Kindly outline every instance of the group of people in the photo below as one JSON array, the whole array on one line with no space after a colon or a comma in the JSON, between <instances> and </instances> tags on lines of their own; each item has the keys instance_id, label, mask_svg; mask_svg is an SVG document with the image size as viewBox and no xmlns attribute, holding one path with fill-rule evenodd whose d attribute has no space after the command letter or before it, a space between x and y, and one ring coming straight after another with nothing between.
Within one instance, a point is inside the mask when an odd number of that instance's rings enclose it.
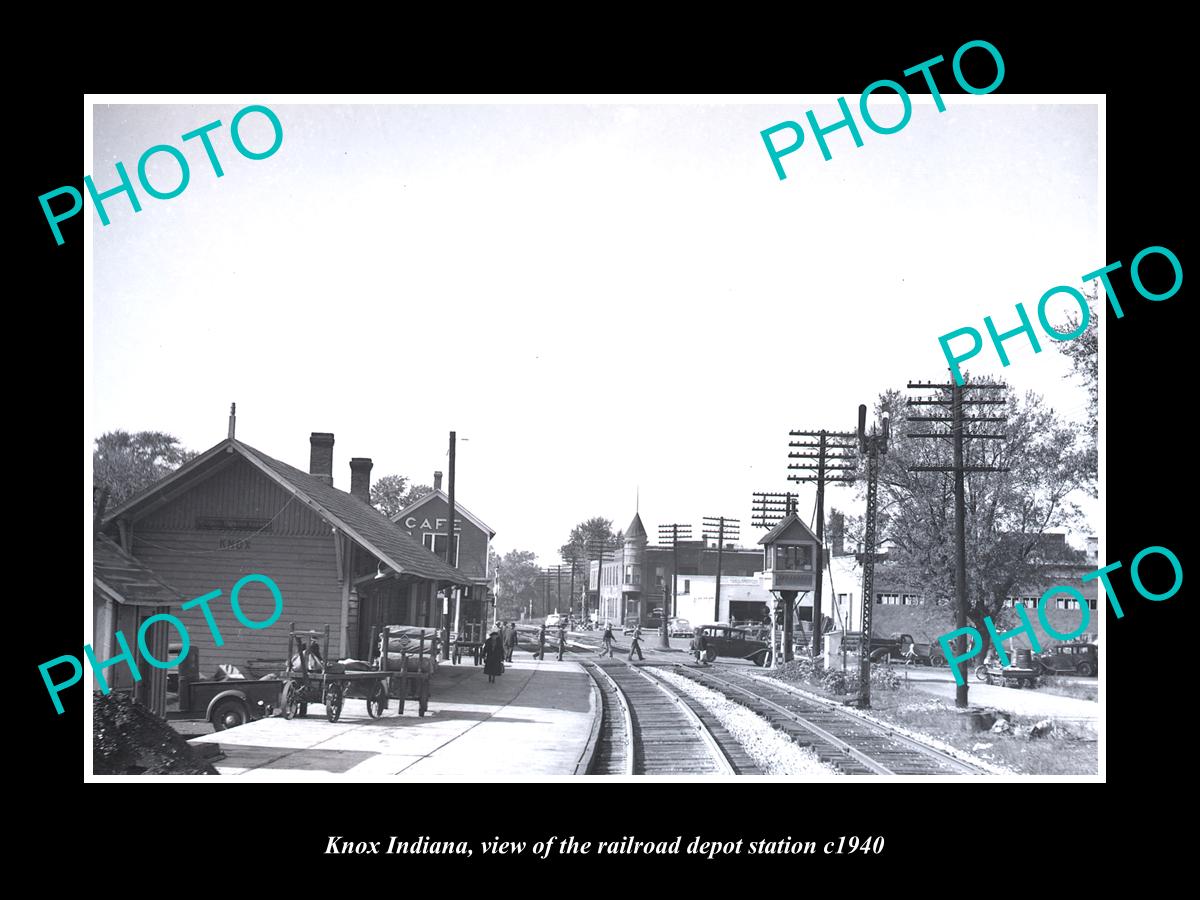
<instances>
[{"instance_id":1,"label":"group of people","mask_svg":"<svg viewBox=\"0 0 1200 900\"><path fill-rule=\"evenodd\" d=\"M611 622L606 622L602 638L602 646L597 652L601 655L607 654L611 659L614 655L614 645L615 639ZM638 624L634 626L628 659L632 660L635 652L640 660L644 659L640 643L642 634L641 626Z\"/></svg>"},{"instance_id":2,"label":"group of people","mask_svg":"<svg viewBox=\"0 0 1200 900\"><path fill-rule=\"evenodd\" d=\"M513 653L518 643L517 627L515 621L499 622L492 630L484 644L483 651L484 670L490 683L494 683L496 677L503 674L505 662L512 662ZM567 643L568 621L562 620L558 627L558 646L557 657L561 662ZM538 648L534 654L535 658L544 659L547 629L545 623L541 624L538 637ZM611 639L611 629L607 635Z\"/></svg>"}]
</instances>

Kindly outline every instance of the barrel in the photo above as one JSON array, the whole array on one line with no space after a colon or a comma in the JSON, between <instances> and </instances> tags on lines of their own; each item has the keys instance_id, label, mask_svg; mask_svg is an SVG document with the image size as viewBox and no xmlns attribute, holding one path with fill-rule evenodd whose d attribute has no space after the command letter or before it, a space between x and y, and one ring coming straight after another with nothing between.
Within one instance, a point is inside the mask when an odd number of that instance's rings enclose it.
<instances>
[{"instance_id":1,"label":"barrel","mask_svg":"<svg viewBox=\"0 0 1200 900\"><path fill-rule=\"evenodd\" d=\"M1028 648L1019 648L1016 652L1016 666L1020 668L1033 669L1033 663L1032 650Z\"/></svg>"}]
</instances>

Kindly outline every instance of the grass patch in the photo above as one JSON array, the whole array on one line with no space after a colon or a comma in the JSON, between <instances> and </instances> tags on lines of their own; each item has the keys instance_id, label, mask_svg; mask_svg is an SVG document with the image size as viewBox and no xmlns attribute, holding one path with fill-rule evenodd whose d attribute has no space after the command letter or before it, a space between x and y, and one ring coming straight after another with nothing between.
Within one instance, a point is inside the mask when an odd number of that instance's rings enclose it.
<instances>
[{"instance_id":1,"label":"grass patch","mask_svg":"<svg viewBox=\"0 0 1200 900\"><path fill-rule=\"evenodd\" d=\"M966 731L952 701L939 698L901 684L892 690L882 686L873 679L870 714L882 720L929 736L990 762L1022 774L1039 775L1095 775L1098 771L1098 744L1096 740L1078 737L1064 728L1056 727L1045 737L1030 739L1016 735ZM817 677L810 681L808 666L797 665L781 670L781 679L809 692L844 702L853 696L832 691ZM1009 718L1013 725L1032 725L1039 719L1014 715ZM1093 685L1066 684L1059 687L1085 689Z\"/></svg>"}]
</instances>

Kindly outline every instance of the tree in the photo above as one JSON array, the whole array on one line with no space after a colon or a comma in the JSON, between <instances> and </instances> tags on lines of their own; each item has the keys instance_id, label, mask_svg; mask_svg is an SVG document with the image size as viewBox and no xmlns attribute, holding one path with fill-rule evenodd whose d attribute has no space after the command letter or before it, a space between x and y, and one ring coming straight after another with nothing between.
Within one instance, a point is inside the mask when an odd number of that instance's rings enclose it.
<instances>
[{"instance_id":1,"label":"tree","mask_svg":"<svg viewBox=\"0 0 1200 900\"><path fill-rule=\"evenodd\" d=\"M381 513L391 518L410 505L433 491L433 487L426 485L412 485L407 477L396 474L381 476L372 485L370 491L371 502Z\"/></svg>"},{"instance_id":2,"label":"tree","mask_svg":"<svg viewBox=\"0 0 1200 900\"><path fill-rule=\"evenodd\" d=\"M1041 579L1048 566L1075 561L1076 552L1049 536L1050 531L1079 524L1082 516L1073 494L1090 489L1092 476L1079 428L1063 422L1040 396L1031 392L1022 398L1008 397L1005 424L988 428L1002 430L1005 440L968 440L965 445L966 465L1008 468L1008 472L969 472L966 477L967 618L984 637L986 651L989 640L984 618L989 615L998 626L1007 624L1006 598ZM954 504L953 474L909 471L910 465L950 465L952 448L951 441L904 437L904 427L895 427L888 453L880 458L878 533L881 541L890 540L889 567L902 585L936 604L930 614L950 627L954 621L955 573ZM883 393L875 414L888 413L899 426L910 411L899 390ZM861 519L853 528L861 541Z\"/></svg>"},{"instance_id":3,"label":"tree","mask_svg":"<svg viewBox=\"0 0 1200 900\"><path fill-rule=\"evenodd\" d=\"M600 517L593 517L578 524L572 528L568 541L559 550L561 558L568 561L574 559L580 562L593 557L592 547L598 544L614 548L620 547L623 543L623 532L613 533L612 528L612 520Z\"/></svg>"},{"instance_id":4,"label":"tree","mask_svg":"<svg viewBox=\"0 0 1200 900\"><path fill-rule=\"evenodd\" d=\"M196 456L196 452L183 448L178 439L167 433L147 431L131 434L122 430L105 433L95 440L93 456L93 488L109 487L108 509L114 508L175 470L184 463ZM96 497L100 491L94 491Z\"/></svg>"},{"instance_id":5,"label":"tree","mask_svg":"<svg viewBox=\"0 0 1200 900\"><path fill-rule=\"evenodd\" d=\"M1089 311L1089 322L1085 331L1078 338L1054 344L1072 363L1072 375L1081 381L1088 393L1088 431L1089 443L1087 447L1091 479L1090 492L1093 497L1098 496L1098 316L1096 311L1098 306L1098 284L1094 282L1090 290L1085 292ZM1080 318L1079 314L1071 314L1063 324L1054 326L1061 333L1070 333L1079 326Z\"/></svg>"},{"instance_id":6,"label":"tree","mask_svg":"<svg viewBox=\"0 0 1200 900\"><path fill-rule=\"evenodd\" d=\"M540 569L535 553L531 551L512 550L497 560L496 572L498 589L498 604L497 615L501 618L519 618L521 611L529 610L532 601L536 601L540 597L538 592Z\"/></svg>"}]
</instances>

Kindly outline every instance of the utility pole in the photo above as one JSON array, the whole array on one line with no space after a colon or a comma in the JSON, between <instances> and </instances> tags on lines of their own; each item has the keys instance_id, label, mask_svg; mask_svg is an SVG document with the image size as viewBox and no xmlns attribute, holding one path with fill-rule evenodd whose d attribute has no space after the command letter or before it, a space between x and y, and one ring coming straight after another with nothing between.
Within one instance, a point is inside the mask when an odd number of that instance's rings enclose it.
<instances>
[{"instance_id":1,"label":"utility pole","mask_svg":"<svg viewBox=\"0 0 1200 900\"><path fill-rule=\"evenodd\" d=\"M714 622L720 621L720 607L723 549L726 537L735 540L740 540L740 520L721 516L719 517L704 517L703 526L705 539L715 538L718 546L718 556L715 585Z\"/></svg>"},{"instance_id":2,"label":"utility pole","mask_svg":"<svg viewBox=\"0 0 1200 900\"><path fill-rule=\"evenodd\" d=\"M758 528L769 530L779 523L785 516L797 509L798 494L790 492L755 492L752 496L752 526Z\"/></svg>"},{"instance_id":3,"label":"utility pole","mask_svg":"<svg viewBox=\"0 0 1200 900\"><path fill-rule=\"evenodd\" d=\"M660 633L660 645L664 648L669 648L669 641L667 623L668 617L677 615L678 575L678 543L681 538L687 540L691 540L691 526L687 524L674 523L665 525L659 525L659 538L660 542L669 536L671 540L673 565L671 599L671 609L664 608L664 613Z\"/></svg>"},{"instance_id":4,"label":"utility pole","mask_svg":"<svg viewBox=\"0 0 1200 900\"><path fill-rule=\"evenodd\" d=\"M950 424L950 432L908 433L905 437L916 438L952 439L953 445L953 466L909 466L909 472L938 472L954 474L956 563L955 581L956 603L956 627L960 629L967 627L968 599L966 581L965 477L967 472L1007 472L1007 468L979 465L966 465L964 457L964 443L970 439L1005 440L1004 434L967 433L967 423L1004 423L1006 416L965 416L964 407L974 405L1005 405L1006 399L989 398L965 400L965 391L1004 390L1008 387L1001 383L966 384L942 384L911 382L906 386L910 389L939 391L941 396L937 398L908 399L908 406L949 406L950 416L908 416L909 422ZM968 707L969 684L962 663L957 663L961 684L956 685L956 708ZM966 655L967 636L961 633L956 640L956 656Z\"/></svg>"},{"instance_id":5,"label":"utility pole","mask_svg":"<svg viewBox=\"0 0 1200 900\"><path fill-rule=\"evenodd\" d=\"M568 613L573 613L573 604L576 566L577 560L573 552L568 561L569 561L571 566L570 583L568 595ZM581 613L585 611L581 608Z\"/></svg>"},{"instance_id":6,"label":"utility pole","mask_svg":"<svg viewBox=\"0 0 1200 900\"><path fill-rule=\"evenodd\" d=\"M806 441L790 441L789 447L800 449L789 452L789 459L800 459L806 462L789 463L788 470L802 470L807 474L789 474L787 480L797 482L816 482L817 488L815 521L819 557L813 593L812 620L813 630L811 656L815 658L821 654L823 634L822 601L825 565L824 534L824 487L829 482L852 482L856 478L851 474L855 467L853 455L857 445L857 435L853 432L822 431L791 431L790 436L811 439ZM785 631L790 624L785 612ZM791 655L789 641L787 653Z\"/></svg>"},{"instance_id":7,"label":"utility pole","mask_svg":"<svg viewBox=\"0 0 1200 900\"><path fill-rule=\"evenodd\" d=\"M455 541L455 475L456 431L451 431L449 435L448 499L448 526L446 556L447 566L455 567L454 549ZM444 616L441 655L442 660L448 660L450 656L449 625L448 616ZM452 586L453 592L458 590L458 586Z\"/></svg>"},{"instance_id":8,"label":"utility pole","mask_svg":"<svg viewBox=\"0 0 1200 900\"><path fill-rule=\"evenodd\" d=\"M879 456L887 453L889 434L889 418L885 413L879 431L873 425L869 435L866 430L867 405L859 405L858 426L859 450L867 461L867 474L868 482L864 544L863 603L860 627L862 631L860 643L860 708L870 708L870 654L874 569L877 540L876 534L877 516L877 491Z\"/></svg>"}]
</instances>

